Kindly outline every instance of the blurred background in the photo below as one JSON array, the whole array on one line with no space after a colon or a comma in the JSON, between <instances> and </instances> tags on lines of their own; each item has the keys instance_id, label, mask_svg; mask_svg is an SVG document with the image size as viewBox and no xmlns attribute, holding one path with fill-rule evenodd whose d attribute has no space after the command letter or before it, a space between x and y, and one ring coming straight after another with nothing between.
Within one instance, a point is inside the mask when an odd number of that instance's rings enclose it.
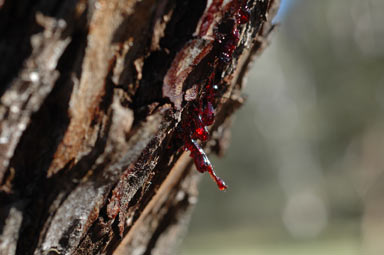
<instances>
[{"instance_id":1,"label":"blurred background","mask_svg":"<svg viewBox=\"0 0 384 255\"><path fill-rule=\"evenodd\" d=\"M217 173L230 185L228 192L220 192L208 176L204 176L200 188L200 198L193 216L189 232L180 250L181 255L209 254L272 255L325 255L384 255L384 34L384 0L323 0L319 1L293 0L283 0L280 11L275 20L281 25L271 38L271 44L255 62L249 74L245 91L249 99L238 113L233 123L232 144L225 158L213 158Z\"/></svg>"}]
</instances>

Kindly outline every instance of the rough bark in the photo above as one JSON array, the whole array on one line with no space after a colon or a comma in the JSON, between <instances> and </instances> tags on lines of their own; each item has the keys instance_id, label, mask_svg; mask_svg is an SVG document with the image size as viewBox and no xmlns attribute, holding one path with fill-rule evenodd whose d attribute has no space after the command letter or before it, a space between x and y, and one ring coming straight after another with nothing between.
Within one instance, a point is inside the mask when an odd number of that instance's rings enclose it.
<instances>
[{"instance_id":1,"label":"rough bark","mask_svg":"<svg viewBox=\"0 0 384 255\"><path fill-rule=\"evenodd\" d=\"M190 170L192 163L175 133L176 126L188 116L184 114L192 99L202 95L201 86L210 76L210 59L216 59L218 52L214 32L219 25L232 19L224 9L234 1L224 1L128 0L35 0L31 1L5 0L0 2L0 97L0 254L172 254L173 245L185 226L192 207L196 201L198 172ZM217 100L217 116L214 125L210 128L211 138L205 149L219 153L227 146L226 131L230 122L229 117L242 101L240 94L243 78L252 57L262 49L272 28L271 18L279 1L267 0L249 0L251 15L249 23L240 26L240 40L231 60L219 70L225 85L221 92L225 100Z\"/></svg>"}]
</instances>

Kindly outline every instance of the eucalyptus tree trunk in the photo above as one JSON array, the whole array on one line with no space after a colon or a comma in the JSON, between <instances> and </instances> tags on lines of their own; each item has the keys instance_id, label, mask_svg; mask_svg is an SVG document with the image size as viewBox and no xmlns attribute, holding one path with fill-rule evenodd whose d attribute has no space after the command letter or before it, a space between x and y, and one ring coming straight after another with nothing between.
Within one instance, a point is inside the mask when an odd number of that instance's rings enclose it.
<instances>
[{"instance_id":1,"label":"eucalyptus tree trunk","mask_svg":"<svg viewBox=\"0 0 384 255\"><path fill-rule=\"evenodd\" d=\"M209 152L221 153L228 144L229 117L242 103L241 91L242 81L252 57L262 49L272 28L271 19L278 5L275 0L207 0L66 0L2 0L0 4L0 121L0 254L172 254L173 249L186 225L198 193L196 185L200 175L194 168L189 153L196 158L200 150L187 152L182 149L193 135L182 128L182 123L193 123L192 108L207 96L208 82L214 82L215 91L210 94L216 113L215 123L209 127L210 140L197 143Z\"/></svg>"}]
</instances>

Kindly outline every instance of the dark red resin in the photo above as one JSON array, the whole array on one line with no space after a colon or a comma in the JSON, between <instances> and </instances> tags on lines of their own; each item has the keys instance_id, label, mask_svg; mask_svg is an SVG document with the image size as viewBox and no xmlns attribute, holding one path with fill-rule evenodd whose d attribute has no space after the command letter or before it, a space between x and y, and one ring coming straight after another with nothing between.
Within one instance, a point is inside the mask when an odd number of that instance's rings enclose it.
<instances>
[{"instance_id":1,"label":"dark red resin","mask_svg":"<svg viewBox=\"0 0 384 255\"><path fill-rule=\"evenodd\" d=\"M213 180L216 182L220 190L224 190L228 187L223 180L214 173L213 167L204 151L196 141L198 139L203 142L209 138L209 133L207 127L214 123L215 115L214 105L216 104L217 98L216 94L219 89L219 84L215 84L215 80L216 76L220 76L226 64L232 60L232 56L238 45L240 37L238 26L247 23L250 17L250 12L247 6L247 0L233 0L230 5L225 14L228 19L230 26L230 31L226 33L216 32L215 37L215 42L217 46L216 53L217 54L209 64L213 69L211 74L208 78L203 88L201 97L192 103L187 113L188 117L184 118L178 130L178 136L183 140L185 149L190 151L190 155L193 159L197 170L202 173L208 172ZM208 10L208 12L201 25L200 30L201 35L205 35L209 26L213 21L214 14L221 5L223 0L215 0Z\"/></svg>"},{"instance_id":2,"label":"dark red resin","mask_svg":"<svg viewBox=\"0 0 384 255\"><path fill-rule=\"evenodd\" d=\"M220 190L224 190L228 187L227 186L223 180L219 177L216 174L213 169L213 167L204 151L198 144L195 140L191 139L192 140L187 141L186 145L187 149L192 153L190 155L194 160L195 165L198 171L202 173L207 172L209 173L211 177L217 184Z\"/></svg>"},{"instance_id":3,"label":"dark red resin","mask_svg":"<svg viewBox=\"0 0 384 255\"><path fill-rule=\"evenodd\" d=\"M211 102L209 101L207 102L203 102L201 108L199 109L201 114L203 123L205 126L209 126L213 124L215 115L215 111Z\"/></svg>"},{"instance_id":4,"label":"dark red resin","mask_svg":"<svg viewBox=\"0 0 384 255\"><path fill-rule=\"evenodd\" d=\"M237 23L240 24L244 24L248 22L250 18L250 12L247 6L246 5L242 7L239 11L237 18Z\"/></svg>"},{"instance_id":5,"label":"dark red resin","mask_svg":"<svg viewBox=\"0 0 384 255\"><path fill-rule=\"evenodd\" d=\"M237 45L239 41L239 32L237 28L236 23L232 29L232 33L223 37L218 40L219 44L221 44L221 52L219 57L223 62L227 63L231 61L233 53L237 47Z\"/></svg>"}]
</instances>

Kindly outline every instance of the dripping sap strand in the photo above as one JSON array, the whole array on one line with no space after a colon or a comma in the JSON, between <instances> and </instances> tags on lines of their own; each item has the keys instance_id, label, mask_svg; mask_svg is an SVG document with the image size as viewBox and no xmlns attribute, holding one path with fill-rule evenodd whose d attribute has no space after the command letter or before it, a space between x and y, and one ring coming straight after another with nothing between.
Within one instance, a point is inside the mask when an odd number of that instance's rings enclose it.
<instances>
[{"instance_id":1,"label":"dripping sap strand","mask_svg":"<svg viewBox=\"0 0 384 255\"><path fill-rule=\"evenodd\" d=\"M207 81L204 88L204 93L201 99L193 103L192 109L181 124L181 128L179 131L184 141L184 148L190 151L190 156L193 158L196 169L201 173L208 172L210 176L216 183L220 190L226 190L227 186L223 180L217 176L213 169L213 167L206 154L197 142L197 139L204 141L208 140L209 135L207 127L213 124L215 117L215 112L214 105L216 97L215 93L218 88L218 84L214 84L216 70L214 69ZM248 22L250 17L250 12L246 4L246 0L241 1L237 0L232 1L232 16L235 17L235 21L229 34L224 35L220 34L216 35L215 41L219 46L218 56L216 56L220 65L224 65L228 63L232 60L232 56L238 44L240 36L239 35L238 25L244 24ZM212 62L211 66L215 66Z\"/></svg>"}]
</instances>

